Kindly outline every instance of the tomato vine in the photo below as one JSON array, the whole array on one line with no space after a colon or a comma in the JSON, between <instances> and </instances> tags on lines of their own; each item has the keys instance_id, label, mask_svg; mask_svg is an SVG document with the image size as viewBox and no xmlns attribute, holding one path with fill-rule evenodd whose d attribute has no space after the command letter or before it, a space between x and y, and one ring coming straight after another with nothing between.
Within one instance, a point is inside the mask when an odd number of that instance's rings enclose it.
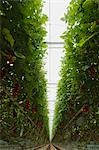
<instances>
[{"instance_id":1,"label":"tomato vine","mask_svg":"<svg viewBox=\"0 0 99 150\"><path fill-rule=\"evenodd\" d=\"M98 109L99 93L99 22L98 24L99 16L99 1L95 0L72 0L69 5L68 10L63 19L67 24L67 30L63 33L62 37L64 40L65 57L62 61L62 65L60 73L61 78L58 84L58 88L56 105L55 112L53 130L53 141L60 143L67 143L67 141L76 141L83 142L98 141L97 137L99 108Z\"/></svg>"},{"instance_id":2,"label":"tomato vine","mask_svg":"<svg viewBox=\"0 0 99 150\"><path fill-rule=\"evenodd\" d=\"M0 52L1 56L0 70L1 88L1 104L0 111L1 117L0 121L1 125L1 134L0 138L10 143L19 143L28 139L33 146L38 146L36 145L47 143L49 140L49 133L47 101L46 88L46 83L45 74L43 66L44 66L43 59L46 52L47 47L45 43L46 30L44 26L47 20L47 16L42 13L43 4L42 0L20 0L16 1L6 0L1 0L0 13L0 18L1 22L0 31L1 32L0 37L1 48Z\"/></svg>"}]
</instances>

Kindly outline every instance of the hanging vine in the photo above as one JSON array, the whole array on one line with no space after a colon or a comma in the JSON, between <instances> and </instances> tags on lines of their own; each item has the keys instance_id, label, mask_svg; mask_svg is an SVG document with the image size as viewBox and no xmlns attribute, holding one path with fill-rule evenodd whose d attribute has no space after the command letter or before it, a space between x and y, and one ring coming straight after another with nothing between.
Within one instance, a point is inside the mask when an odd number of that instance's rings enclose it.
<instances>
[{"instance_id":1,"label":"hanging vine","mask_svg":"<svg viewBox=\"0 0 99 150\"><path fill-rule=\"evenodd\" d=\"M1 132L0 136L1 140L3 140L13 144L16 143L20 143L28 139L27 144L35 146L45 143L49 141L49 136L48 115L46 90L46 86L45 73L43 67L44 66L43 61L44 56L46 52L45 36L46 36L45 24L47 20L47 16L42 13L42 7L43 5L42 0L20 0L16 1L6 0L1 0L0 13L1 26L0 27L0 41L1 47L0 51L1 59L0 67L1 93L0 95L1 99L0 113L1 115L0 121L1 127Z\"/></svg>"},{"instance_id":2,"label":"hanging vine","mask_svg":"<svg viewBox=\"0 0 99 150\"><path fill-rule=\"evenodd\" d=\"M69 5L68 10L63 19L67 24L67 30L63 33L62 37L64 41L65 56L62 62L62 65L60 73L61 78L58 84L58 88L56 105L55 110L53 130L53 142L62 143L67 143L67 141L78 141L82 142L99 141L98 134L99 129L98 128L98 122L99 110L98 106L99 96L99 1L95 0L72 0Z\"/></svg>"}]
</instances>

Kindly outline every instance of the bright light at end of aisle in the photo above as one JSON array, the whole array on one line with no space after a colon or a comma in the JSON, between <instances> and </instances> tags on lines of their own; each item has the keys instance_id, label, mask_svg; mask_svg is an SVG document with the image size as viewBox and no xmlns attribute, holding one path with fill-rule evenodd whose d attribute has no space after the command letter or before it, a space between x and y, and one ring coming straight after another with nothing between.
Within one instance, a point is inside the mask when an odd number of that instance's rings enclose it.
<instances>
[{"instance_id":1,"label":"bright light at end of aisle","mask_svg":"<svg viewBox=\"0 0 99 150\"><path fill-rule=\"evenodd\" d=\"M46 27L47 32L46 41L48 45L48 51L47 49L48 55L46 56L45 63L45 67L46 73L47 71L46 77L48 81L47 87L48 95L49 113L49 121L50 133L50 137L51 139L52 131L53 119L54 115L54 111L57 89L57 84L59 80L59 74L61 63L61 58L63 55L63 41L60 37L65 30L66 26L65 23L60 19L64 16L64 12L66 12L66 9L70 1L71 0L64 1L66 0L44 0L44 7L43 11L48 17L48 21Z\"/></svg>"}]
</instances>

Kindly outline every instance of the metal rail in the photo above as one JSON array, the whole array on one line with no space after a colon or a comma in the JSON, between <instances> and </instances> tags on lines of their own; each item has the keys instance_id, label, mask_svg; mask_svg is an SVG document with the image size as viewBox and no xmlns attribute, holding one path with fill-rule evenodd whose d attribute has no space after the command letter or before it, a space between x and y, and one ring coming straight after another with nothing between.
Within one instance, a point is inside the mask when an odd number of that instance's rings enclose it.
<instances>
[{"instance_id":1,"label":"metal rail","mask_svg":"<svg viewBox=\"0 0 99 150\"><path fill-rule=\"evenodd\" d=\"M54 150L62 150L62 148L53 144L52 147L53 145Z\"/></svg>"},{"instance_id":2,"label":"metal rail","mask_svg":"<svg viewBox=\"0 0 99 150\"><path fill-rule=\"evenodd\" d=\"M38 150L46 147L47 146L48 147L50 145L47 145L43 144L45 145L41 145L34 148L33 150Z\"/></svg>"},{"instance_id":3,"label":"metal rail","mask_svg":"<svg viewBox=\"0 0 99 150\"><path fill-rule=\"evenodd\" d=\"M71 119L63 129L64 130L66 130L69 125L75 120L82 111L83 107L87 105L86 104L84 105L80 108L80 109Z\"/></svg>"},{"instance_id":4,"label":"metal rail","mask_svg":"<svg viewBox=\"0 0 99 150\"><path fill-rule=\"evenodd\" d=\"M44 42L47 44L60 45L64 45L64 42Z\"/></svg>"}]
</instances>

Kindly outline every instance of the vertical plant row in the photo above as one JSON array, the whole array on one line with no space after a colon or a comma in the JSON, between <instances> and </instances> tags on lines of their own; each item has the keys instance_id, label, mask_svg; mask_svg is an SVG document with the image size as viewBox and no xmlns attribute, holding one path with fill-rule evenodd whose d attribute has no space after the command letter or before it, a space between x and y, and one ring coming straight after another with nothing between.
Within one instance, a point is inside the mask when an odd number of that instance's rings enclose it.
<instances>
[{"instance_id":1,"label":"vertical plant row","mask_svg":"<svg viewBox=\"0 0 99 150\"><path fill-rule=\"evenodd\" d=\"M68 12L64 15L64 20L67 24L67 30L63 33L62 37L64 41L65 56L62 61L62 65L60 73L61 78L58 84L57 98L56 103L54 119L53 130L53 142L65 144L72 141L77 142L85 142L87 143L91 141L99 142L99 137L98 133L99 129L98 127L99 107L98 103L99 101L99 0L72 0L68 8Z\"/></svg>"},{"instance_id":2,"label":"vertical plant row","mask_svg":"<svg viewBox=\"0 0 99 150\"><path fill-rule=\"evenodd\" d=\"M0 68L1 91L0 98L1 98L0 103L0 112L1 116L0 121L1 127L0 132L1 130L0 136L1 140L3 140L9 143L16 144L23 144L36 146L47 143L49 140L49 133L47 101L46 90L46 83L43 60L46 50L45 38L46 34L45 25L47 18L42 12L42 7L43 5L42 0L14 0L16 1L10 0L1 0L0 11L0 21L1 19L0 28L0 46L1 44L0 53L1 57Z\"/></svg>"}]
</instances>

